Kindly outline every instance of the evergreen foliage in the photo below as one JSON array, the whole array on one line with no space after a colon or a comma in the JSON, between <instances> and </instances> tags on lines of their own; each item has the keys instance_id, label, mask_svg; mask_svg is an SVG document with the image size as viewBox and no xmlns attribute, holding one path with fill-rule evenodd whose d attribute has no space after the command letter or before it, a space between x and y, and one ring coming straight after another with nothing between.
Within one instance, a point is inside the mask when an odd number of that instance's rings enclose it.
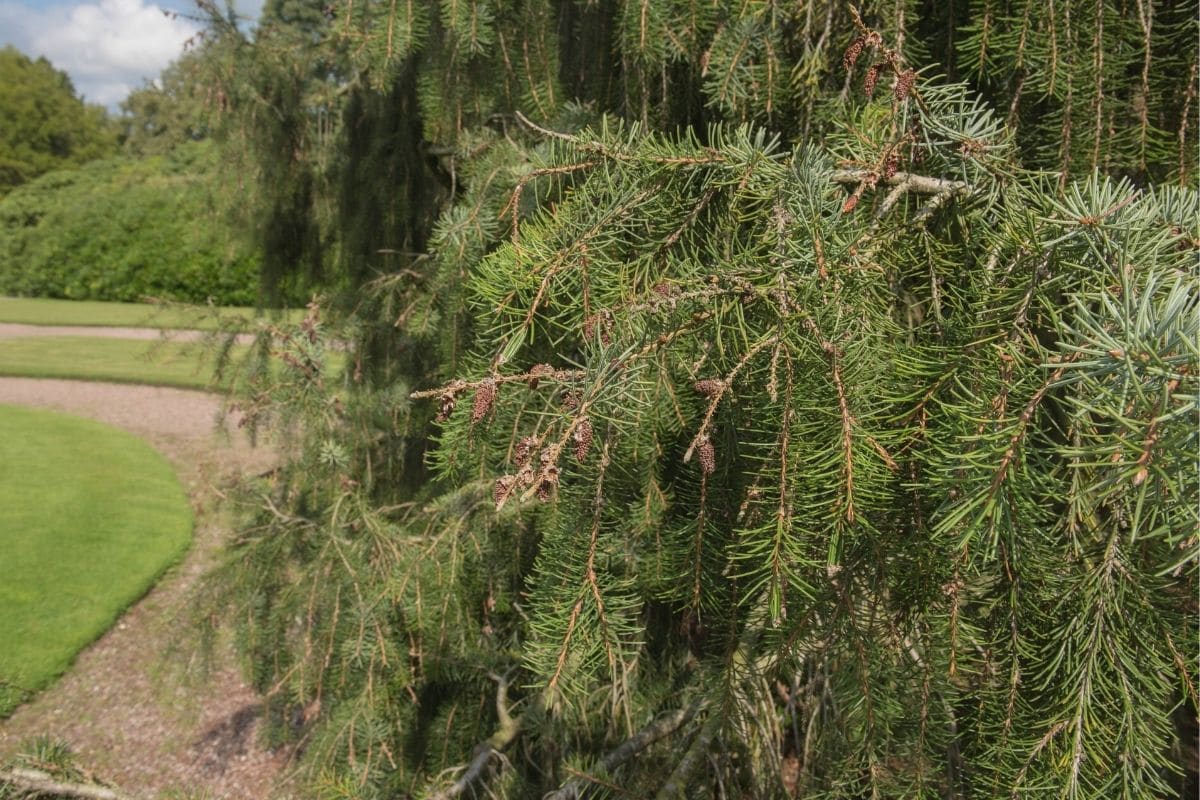
<instances>
[{"instance_id":1,"label":"evergreen foliage","mask_svg":"<svg viewBox=\"0 0 1200 800\"><path fill-rule=\"evenodd\" d=\"M257 166L264 223L303 233L304 249L272 262L279 281L311 259L337 264L346 292L269 345L287 366L282 382L259 382L250 419L292 430L290 461L247 493L246 523L200 608L230 619L278 738L300 737L311 781L327 797L792 797L1137 797L1178 795L1195 769L1197 501L1197 195L1194 190L1196 53L1193 11L1179 3L869 3L859 11L841 3L345 3L324 28L273 26L255 43L224 27L230 62L277 70L231 99L225 140ZM327 368L331 338L354 343L345 375Z\"/></svg>"}]
</instances>

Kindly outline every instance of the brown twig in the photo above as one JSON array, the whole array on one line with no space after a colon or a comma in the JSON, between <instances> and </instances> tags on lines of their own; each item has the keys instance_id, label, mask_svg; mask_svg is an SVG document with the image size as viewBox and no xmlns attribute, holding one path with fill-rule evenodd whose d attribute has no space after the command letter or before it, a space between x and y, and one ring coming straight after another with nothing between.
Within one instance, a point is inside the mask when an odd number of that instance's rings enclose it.
<instances>
[{"instance_id":1,"label":"brown twig","mask_svg":"<svg viewBox=\"0 0 1200 800\"><path fill-rule=\"evenodd\" d=\"M776 333L761 340L748 350L730 372L725 376L717 390L711 395L707 411L700 427L683 458L684 463L689 462L698 446L707 441L712 420L716 410L722 398L730 389L737 375L755 355L767 346L779 340L780 334Z\"/></svg>"},{"instance_id":2,"label":"brown twig","mask_svg":"<svg viewBox=\"0 0 1200 800\"><path fill-rule=\"evenodd\" d=\"M519 244L519 210L520 202L525 186L538 178L545 176L567 174L596 166L594 161L586 161L578 163L539 169L526 173L517 183L508 202L500 213L501 219L511 213L512 217L512 226L511 239L514 244Z\"/></svg>"},{"instance_id":3,"label":"brown twig","mask_svg":"<svg viewBox=\"0 0 1200 800\"><path fill-rule=\"evenodd\" d=\"M497 385L507 383L528 383L534 380L547 380L565 383L581 380L586 376L586 370L553 370L549 372L535 370L523 373L510 375L488 377L475 381L456 380L437 388L417 391L410 393L410 399L424 399L444 396L449 394L458 395L471 390L476 390L488 381L492 381Z\"/></svg>"}]
</instances>

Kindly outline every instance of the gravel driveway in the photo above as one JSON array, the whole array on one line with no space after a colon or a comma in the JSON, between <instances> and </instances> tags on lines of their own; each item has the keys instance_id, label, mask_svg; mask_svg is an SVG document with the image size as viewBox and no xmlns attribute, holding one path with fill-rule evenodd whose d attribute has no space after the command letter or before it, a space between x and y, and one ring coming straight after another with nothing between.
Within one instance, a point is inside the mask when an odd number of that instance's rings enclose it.
<instances>
[{"instance_id":1,"label":"gravel driveway","mask_svg":"<svg viewBox=\"0 0 1200 800\"><path fill-rule=\"evenodd\" d=\"M73 668L57 683L0 723L0 756L12 753L28 737L47 733L67 741L80 757L80 764L139 798L152 798L177 789L196 796L235 800L265 798L277 787L289 753L261 750L255 738L259 707L255 694L242 682L228 650L222 649L210 680L192 685L178 681L178 675L164 668L163 654L178 627L176 612L187 607L188 593L213 559L227 533L213 502L221 487L237 475L269 468L273 458L268 448L252 448L239 430L216 434L222 400L204 392L147 386L0 377L0 403L46 408L91 418L121 428L149 441L173 463L197 513L194 545L182 561L107 633L79 655Z\"/></svg>"},{"instance_id":2,"label":"gravel driveway","mask_svg":"<svg viewBox=\"0 0 1200 800\"><path fill-rule=\"evenodd\" d=\"M202 340L206 334L202 331L188 330L162 330L147 328L133 328L113 327L34 325L18 323L0 323L0 339L41 336L66 336L96 338L112 338L157 341L197 342ZM237 334L236 344L246 345L253 344L254 334Z\"/></svg>"}]
</instances>

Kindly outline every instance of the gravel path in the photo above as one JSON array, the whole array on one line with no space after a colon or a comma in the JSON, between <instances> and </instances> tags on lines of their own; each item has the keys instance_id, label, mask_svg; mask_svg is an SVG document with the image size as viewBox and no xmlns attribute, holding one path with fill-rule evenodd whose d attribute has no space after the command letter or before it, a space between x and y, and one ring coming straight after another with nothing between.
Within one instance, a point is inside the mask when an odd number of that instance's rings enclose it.
<instances>
[{"instance_id":1,"label":"gravel path","mask_svg":"<svg viewBox=\"0 0 1200 800\"><path fill-rule=\"evenodd\" d=\"M197 513L194 544L182 563L173 569L106 634L79 655L73 668L57 683L0 723L0 756L7 755L32 736L50 734L67 741L80 757L80 763L140 799L182 791L191 796L236 800L265 798L279 787L288 752L262 750L255 736L260 707L253 691L242 682L227 648L220 650L210 680L200 683L180 682L179 675L166 667L162 656L179 626L176 613L186 609L188 594L218 550L227 530L214 504L216 492L234 476L268 468L273 458L268 448L251 448L240 430L217 435L215 424L221 412L220 398L202 392L167 388L73 381L0 377L0 403L40 407L88 417L119 427L148 440L173 463Z\"/></svg>"},{"instance_id":2,"label":"gravel path","mask_svg":"<svg viewBox=\"0 0 1200 800\"><path fill-rule=\"evenodd\" d=\"M142 340L160 340L182 342L199 342L207 335L205 331L187 330L161 330L150 328L140 328L81 326L36 325L17 323L0 323L0 339L39 336L73 336L95 338L112 338ZM254 334L238 334L237 344L248 345L254 342Z\"/></svg>"}]
</instances>

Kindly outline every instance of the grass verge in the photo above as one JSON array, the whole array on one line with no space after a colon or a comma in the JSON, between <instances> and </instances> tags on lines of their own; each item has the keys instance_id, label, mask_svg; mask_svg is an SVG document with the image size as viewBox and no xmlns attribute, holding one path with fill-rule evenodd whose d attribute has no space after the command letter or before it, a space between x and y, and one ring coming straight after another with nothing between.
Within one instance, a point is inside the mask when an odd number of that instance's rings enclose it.
<instances>
[{"instance_id":1,"label":"grass verge","mask_svg":"<svg viewBox=\"0 0 1200 800\"><path fill-rule=\"evenodd\" d=\"M0 343L0 374L21 377L62 378L134 383L201 389L212 388L213 369L211 363L202 359L202 346L198 344L65 336L7 338ZM235 358L243 353L245 348L235 346Z\"/></svg>"},{"instance_id":2,"label":"grass verge","mask_svg":"<svg viewBox=\"0 0 1200 800\"><path fill-rule=\"evenodd\" d=\"M252 321L256 316L271 319L252 308L191 306L179 304L152 304L62 300L58 299L0 297L0 322L40 325L52 325L215 330L223 324L233 324L241 317ZM282 312L286 320L297 321L303 317L303 310L289 310Z\"/></svg>"},{"instance_id":3,"label":"grass verge","mask_svg":"<svg viewBox=\"0 0 1200 800\"><path fill-rule=\"evenodd\" d=\"M218 384L214 379L214 352L208 351L203 343L193 343L65 336L34 336L0 340L0 375L20 377L91 380L213 390L245 389L242 379L233 385L228 375ZM338 375L345 366L345 353L333 352L326 355L328 375ZM248 346L232 346L228 356L235 363L242 363L249 351Z\"/></svg>"},{"instance_id":4,"label":"grass verge","mask_svg":"<svg viewBox=\"0 0 1200 800\"><path fill-rule=\"evenodd\" d=\"M123 610L146 593L162 573L182 556L190 541L193 521L186 495L167 461L146 443L126 433L95 422L46 411L0 406L0 553L0 685L0 718L10 713L17 704L52 681L67 669L77 653L109 628Z\"/></svg>"}]
</instances>

